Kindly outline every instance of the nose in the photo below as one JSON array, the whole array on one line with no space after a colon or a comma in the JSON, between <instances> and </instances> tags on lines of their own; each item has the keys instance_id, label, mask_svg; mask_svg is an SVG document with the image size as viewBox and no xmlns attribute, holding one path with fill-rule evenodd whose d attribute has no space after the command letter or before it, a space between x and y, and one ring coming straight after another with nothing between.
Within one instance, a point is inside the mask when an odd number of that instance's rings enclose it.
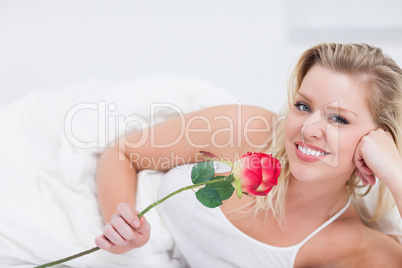
<instances>
[{"instance_id":1,"label":"nose","mask_svg":"<svg viewBox=\"0 0 402 268\"><path fill-rule=\"evenodd\" d=\"M322 116L320 110L317 110L306 119L303 123L302 130L301 128L302 133L302 137L308 139L319 139L323 137L325 132L324 130L325 128L324 123L325 125L325 121Z\"/></svg>"}]
</instances>

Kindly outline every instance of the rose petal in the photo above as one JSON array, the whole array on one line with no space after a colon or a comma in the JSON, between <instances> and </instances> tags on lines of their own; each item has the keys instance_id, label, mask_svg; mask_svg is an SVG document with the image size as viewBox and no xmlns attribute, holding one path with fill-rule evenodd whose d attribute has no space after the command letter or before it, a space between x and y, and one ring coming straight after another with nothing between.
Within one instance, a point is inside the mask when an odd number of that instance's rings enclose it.
<instances>
[{"instance_id":1,"label":"rose petal","mask_svg":"<svg viewBox=\"0 0 402 268\"><path fill-rule=\"evenodd\" d=\"M281 170L280 163L277 159L269 155L262 153L246 153L240 160L236 162L233 170L233 174L241 183L241 187L242 191L254 195L264 195L268 194L272 187L277 184L277 180Z\"/></svg>"}]
</instances>

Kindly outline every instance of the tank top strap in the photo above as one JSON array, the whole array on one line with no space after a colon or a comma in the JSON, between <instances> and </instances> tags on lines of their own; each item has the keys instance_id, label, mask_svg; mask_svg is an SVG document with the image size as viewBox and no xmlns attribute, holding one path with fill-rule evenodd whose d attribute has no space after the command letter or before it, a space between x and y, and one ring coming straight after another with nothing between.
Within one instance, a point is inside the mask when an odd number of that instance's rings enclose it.
<instances>
[{"instance_id":1,"label":"tank top strap","mask_svg":"<svg viewBox=\"0 0 402 268\"><path fill-rule=\"evenodd\" d=\"M301 242L298 244L298 248L302 248L300 247L302 246L315 235L323 229L333 222L347 210L350 205L351 201L351 197L349 197L347 204L340 210L334 215L319 227L315 230L309 235Z\"/></svg>"}]
</instances>

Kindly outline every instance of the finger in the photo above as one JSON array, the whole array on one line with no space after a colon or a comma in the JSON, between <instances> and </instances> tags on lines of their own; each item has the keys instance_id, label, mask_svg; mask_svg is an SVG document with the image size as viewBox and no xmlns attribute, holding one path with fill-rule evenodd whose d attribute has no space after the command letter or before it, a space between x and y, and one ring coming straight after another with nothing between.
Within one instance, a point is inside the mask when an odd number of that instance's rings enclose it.
<instances>
[{"instance_id":1,"label":"finger","mask_svg":"<svg viewBox=\"0 0 402 268\"><path fill-rule=\"evenodd\" d=\"M151 228L149 224L144 216L140 218L137 216L140 212L135 209L132 208L129 204L123 203L119 204L117 210L127 223L128 223L134 228L136 232L143 234L149 234Z\"/></svg>"},{"instance_id":2,"label":"finger","mask_svg":"<svg viewBox=\"0 0 402 268\"><path fill-rule=\"evenodd\" d=\"M355 175L360 178L361 182L362 180L363 185L367 185L368 183L368 182L362 175L356 167L355 171Z\"/></svg>"},{"instance_id":3,"label":"finger","mask_svg":"<svg viewBox=\"0 0 402 268\"><path fill-rule=\"evenodd\" d=\"M375 174L365 174L365 178L368 182L370 185L374 185L376 183L376 179L374 175Z\"/></svg>"},{"instance_id":4,"label":"finger","mask_svg":"<svg viewBox=\"0 0 402 268\"><path fill-rule=\"evenodd\" d=\"M369 174L370 175L366 174L363 174L364 179L366 180L368 184L373 185L375 184L376 180L374 176L375 175Z\"/></svg>"},{"instance_id":5,"label":"finger","mask_svg":"<svg viewBox=\"0 0 402 268\"><path fill-rule=\"evenodd\" d=\"M367 165L363 164L355 167L359 170L360 173L364 173L364 175L368 175L372 174L372 171Z\"/></svg>"},{"instance_id":6,"label":"finger","mask_svg":"<svg viewBox=\"0 0 402 268\"><path fill-rule=\"evenodd\" d=\"M150 231L151 231L151 227L150 225L144 216L139 219L140 220L140 224L139 228L137 228L134 230L144 235L145 233L145 235L149 235Z\"/></svg>"},{"instance_id":7,"label":"finger","mask_svg":"<svg viewBox=\"0 0 402 268\"><path fill-rule=\"evenodd\" d=\"M111 223L109 223L105 225L104 234L107 239L112 243L115 245L120 246L126 245L129 242L123 238L114 228Z\"/></svg>"},{"instance_id":8,"label":"finger","mask_svg":"<svg viewBox=\"0 0 402 268\"><path fill-rule=\"evenodd\" d=\"M361 179L364 185L371 184L369 185L374 185L376 181L374 175L373 177L373 172L366 164L362 155L361 149L361 145L359 144L355 152L354 159L355 164L356 168L355 172Z\"/></svg>"},{"instance_id":9,"label":"finger","mask_svg":"<svg viewBox=\"0 0 402 268\"><path fill-rule=\"evenodd\" d=\"M114 229L118 232L120 236L126 240L130 240L135 239L136 235L132 227L120 216L117 216L112 218L111 223Z\"/></svg>"},{"instance_id":10,"label":"finger","mask_svg":"<svg viewBox=\"0 0 402 268\"><path fill-rule=\"evenodd\" d=\"M359 167L363 165L364 163L363 158L360 152L360 143L359 143L355 151L354 155L353 160L357 168L358 167Z\"/></svg>"},{"instance_id":11,"label":"finger","mask_svg":"<svg viewBox=\"0 0 402 268\"><path fill-rule=\"evenodd\" d=\"M114 248L116 246L110 242L104 235L100 235L95 238L95 244L100 248L104 250L110 250Z\"/></svg>"},{"instance_id":12,"label":"finger","mask_svg":"<svg viewBox=\"0 0 402 268\"><path fill-rule=\"evenodd\" d=\"M360 175L368 174L366 175L368 175L372 174L372 170L367 166L364 160L362 148L361 143L360 143L356 149L354 156L354 160L353 158L356 167L359 172L363 173L365 173Z\"/></svg>"},{"instance_id":13,"label":"finger","mask_svg":"<svg viewBox=\"0 0 402 268\"><path fill-rule=\"evenodd\" d=\"M354 160L356 168L360 171L358 172L362 172L366 174L371 174L372 172L372 170L366 165L362 156L359 152L359 151L357 148L354 158Z\"/></svg>"},{"instance_id":14,"label":"finger","mask_svg":"<svg viewBox=\"0 0 402 268\"><path fill-rule=\"evenodd\" d=\"M363 185L367 185L367 182L360 173L358 169L356 167L355 171L355 175L360 178L361 182L362 180Z\"/></svg>"},{"instance_id":15,"label":"finger","mask_svg":"<svg viewBox=\"0 0 402 268\"><path fill-rule=\"evenodd\" d=\"M364 186L365 185L369 185L367 184L374 185L376 182L375 176L372 173L370 174L363 173L356 169L355 172L356 176L358 176L362 181Z\"/></svg>"},{"instance_id":16,"label":"finger","mask_svg":"<svg viewBox=\"0 0 402 268\"><path fill-rule=\"evenodd\" d=\"M134 228L139 228L141 223L141 222L137 216L139 213L139 212L132 208L129 204L125 203L122 203L117 206L117 210L118 212L125 221Z\"/></svg>"}]
</instances>

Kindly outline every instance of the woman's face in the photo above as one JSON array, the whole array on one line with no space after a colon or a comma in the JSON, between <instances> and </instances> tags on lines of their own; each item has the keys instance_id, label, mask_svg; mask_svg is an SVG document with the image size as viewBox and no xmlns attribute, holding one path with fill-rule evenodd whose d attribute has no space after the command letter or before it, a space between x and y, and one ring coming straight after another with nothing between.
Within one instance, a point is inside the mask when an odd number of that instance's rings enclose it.
<instances>
[{"instance_id":1,"label":"woman's face","mask_svg":"<svg viewBox=\"0 0 402 268\"><path fill-rule=\"evenodd\" d=\"M295 98L294 106L290 109L286 121L285 131L286 149L289 161L291 174L296 178L303 181L319 181L333 179L344 182L348 179L355 167L353 159L356 148L361 138L376 127L373 117L370 112L366 100L366 87L358 78L332 71L315 64L307 73Z\"/></svg>"}]
</instances>

